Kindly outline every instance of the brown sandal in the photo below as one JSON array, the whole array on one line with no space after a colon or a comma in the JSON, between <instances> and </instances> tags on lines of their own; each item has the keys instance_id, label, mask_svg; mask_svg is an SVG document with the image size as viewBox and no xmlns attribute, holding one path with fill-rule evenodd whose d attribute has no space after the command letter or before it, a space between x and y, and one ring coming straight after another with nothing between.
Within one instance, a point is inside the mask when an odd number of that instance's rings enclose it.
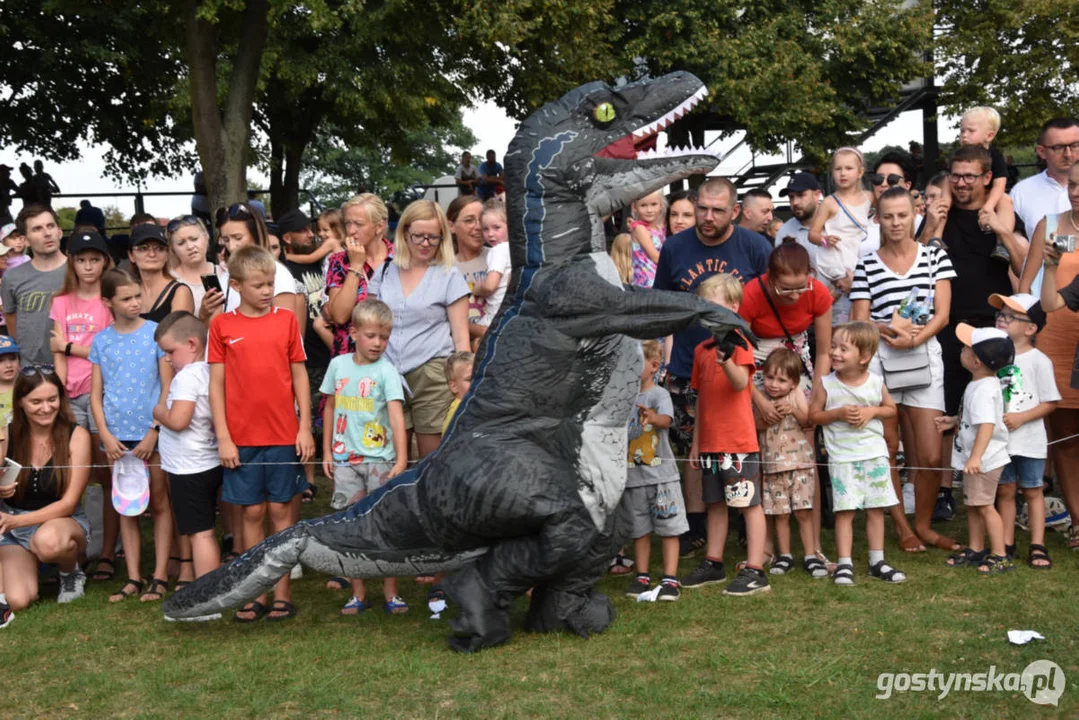
<instances>
[{"instance_id":1,"label":"brown sandal","mask_svg":"<svg viewBox=\"0 0 1079 720\"><path fill-rule=\"evenodd\" d=\"M898 546L900 550L909 553L917 553L926 552L927 550L925 546L921 541L917 534L912 532L911 534L899 541Z\"/></svg>"}]
</instances>

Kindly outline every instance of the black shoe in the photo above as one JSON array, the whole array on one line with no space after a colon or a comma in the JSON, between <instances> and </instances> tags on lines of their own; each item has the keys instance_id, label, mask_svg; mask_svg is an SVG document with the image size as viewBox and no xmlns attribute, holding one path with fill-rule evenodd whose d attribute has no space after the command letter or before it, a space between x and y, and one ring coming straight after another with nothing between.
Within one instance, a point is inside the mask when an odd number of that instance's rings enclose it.
<instances>
[{"instance_id":1,"label":"black shoe","mask_svg":"<svg viewBox=\"0 0 1079 720\"><path fill-rule=\"evenodd\" d=\"M677 580L666 578L661 583L657 598L658 601L677 601L680 596L680 588Z\"/></svg>"},{"instance_id":2,"label":"black shoe","mask_svg":"<svg viewBox=\"0 0 1079 720\"><path fill-rule=\"evenodd\" d=\"M0 603L0 628L3 628L10 624L15 618L15 614L6 603Z\"/></svg>"},{"instance_id":3,"label":"black shoe","mask_svg":"<svg viewBox=\"0 0 1079 720\"><path fill-rule=\"evenodd\" d=\"M650 579L646 576L636 576L629 584L626 590L625 595L628 597L635 598L642 593L647 592L650 588Z\"/></svg>"},{"instance_id":4,"label":"black shoe","mask_svg":"<svg viewBox=\"0 0 1079 720\"><path fill-rule=\"evenodd\" d=\"M679 536L679 553L680 557L688 557L692 555L706 544L705 537L688 532Z\"/></svg>"},{"instance_id":5,"label":"black shoe","mask_svg":"<svg viewBox=\"0 0 1079 720\"><path fill-rule=\"evenodd\" d=\"M941 493L938 496L933 513L931 518L931 522L947 522L953 520L955 509L955 499L950 495L945 495Z\"/></svg>"},{"instance_id":6,"label":"black shoe","mask_svg":"<svg viewBox=\"0 0 1079 720\"><path fill-rule=\"evenodd\" d=\"M741 570L733 581L732 580L722 592L726 595L744 596L771 591L767 576L762 571L747 567Z\"/></svg>"},{"instance_id":7,"label":"black shoe","mask_svg":"<svg viewBox=\"0 0 1079 720\"><path fill-rule=\"evenodd\" d=\"M716 563L710 560L706 559L701 562L699 566L686 576L681 582L681 586L687 588L700 587L705 585L718 583L724 581L726 578L725 568L722 562Z\"/></svg>"}]
</instances>

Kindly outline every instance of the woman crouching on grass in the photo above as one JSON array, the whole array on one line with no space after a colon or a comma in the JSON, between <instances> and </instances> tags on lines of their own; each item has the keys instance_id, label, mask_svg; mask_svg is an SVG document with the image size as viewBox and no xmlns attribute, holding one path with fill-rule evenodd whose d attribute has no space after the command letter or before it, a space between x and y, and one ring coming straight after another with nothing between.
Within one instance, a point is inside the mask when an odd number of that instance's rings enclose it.
<instances>
[{"instance_id":1,"label":"woman crouching on grass","mask_svg":"<svg viewBox=\"0 0 1079 720\"><path fill-rule=\"evenodd\" d=\"M83 596L86 577L76 564L88 541L91 526L79 503L88 483L91 449L90 434L74 423L63 385L51 365L24 367L15 382L13 420L6 432L0 429L0 448L7 459L23 468L14 484L0 486L0 565L6 597L0 598L0 627L6 626L14 618L14 611L24 609L37 599L40 563L58 564L60 571L59 603L68 603Z\"/></svg>"}]
</instances>

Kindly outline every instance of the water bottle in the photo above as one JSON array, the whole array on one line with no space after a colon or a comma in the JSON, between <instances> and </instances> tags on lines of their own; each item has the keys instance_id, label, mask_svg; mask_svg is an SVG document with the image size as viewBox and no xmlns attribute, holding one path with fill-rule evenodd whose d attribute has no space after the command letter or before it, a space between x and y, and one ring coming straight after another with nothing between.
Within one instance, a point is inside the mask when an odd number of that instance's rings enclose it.
<instances>
[{"instance_id":1,"label":"water bottle","mask_svg":"<svg viewBox=\"0 0 1079 720\"><path fill-rule=\"evenodd\" d=\"M900 318L908 319L912 316L916 302L917 304L918 289L913 287L907 296L901 303L898 310L898 314Z\"/></svg>"},{"instance_id":2,"label":"water bottle","mask_svg":"<svg viewBox=\"0 0 1079 720\"><path fill-rule=\"evenodd\" d=\"M923 305L920 305L917 312L913 316L914 324L923 326L927 324L933 315L933 293L931 289Z\"/></svg>"}]
</instances>

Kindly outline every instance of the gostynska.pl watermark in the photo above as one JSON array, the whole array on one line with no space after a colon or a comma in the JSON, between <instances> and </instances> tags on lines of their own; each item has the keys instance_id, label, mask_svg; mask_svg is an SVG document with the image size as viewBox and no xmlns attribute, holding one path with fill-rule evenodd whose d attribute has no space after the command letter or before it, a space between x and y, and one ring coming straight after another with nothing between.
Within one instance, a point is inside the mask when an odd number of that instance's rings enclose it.
<instances>
[{"instance_id":1,"label":"gostynska.pl watermark","mask_svg":"<svg viewBox=\"0 0 1079 720\"><path fill-rule=\"evenodd\" d=\"M1021 673L1000 673L995 665L990 666L988 671L972 673L942 672L934 668L927 673L880 673L877 678L877 690L876 699L887 700L897 693L918 692L937 693L937 700L942 700L952 693L963 692L1022 692L1031 702L1041 705L1056 705L1065 688L1066 680L1063 672L1057 664L1049 660L1038 660L1028 664Z\"/></svg>"}]
</instances>

